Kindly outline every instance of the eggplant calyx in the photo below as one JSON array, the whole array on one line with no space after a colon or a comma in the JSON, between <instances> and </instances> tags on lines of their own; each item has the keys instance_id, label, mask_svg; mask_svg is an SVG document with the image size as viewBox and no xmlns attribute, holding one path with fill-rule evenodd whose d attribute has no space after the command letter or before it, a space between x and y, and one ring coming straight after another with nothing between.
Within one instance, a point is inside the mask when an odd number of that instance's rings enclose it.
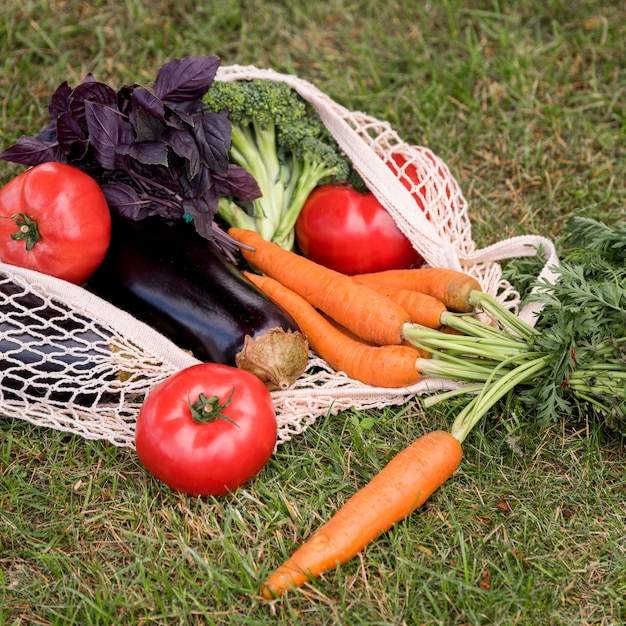
<instances>
[{"instance_id":1,"label":"eggplant calyx","mask_svg":"<svg viewBox=\"0 0 626 626\"><path fill-rule=\"evenodd\" d=\"M15 233L11 234L11 239L18 241L24 240L25 242L26 250L31 250L41 237L37 222L36 220L23 213L16 213L10 217L15 221L18 229Z\"/></svg>"},{"instance_id":2,"label":"eggplant calyx","mask_svg":"<svg viewBox=\"0 0 626 626\"><path fill-rule=\"evenodd\" d=\"M251 372L261 379L270 391L287 389L303 374L308 365L308 342L300 331L291 332L279 327L275 327L254 338L249 335L245 336L243 349L236 355L236 363L239 368Z\"/></svg>"},{"instance_id":3,"label":"eggplant calyx","mask_svg":"<svg viewBox=\"0 0 626 626\"><path fill-rule=\"evenodd\" d=\"M228 398L223 404L219 404L219 398L215 395L208 397L203 393L200 393L198 399L193 404L189 399L188 402L192 417L197 423L207 423L215 421L217 419L223 419L238 427L240 426L222 412L231 402L234 391L234 386Z\"/></svg>"}]
</instances>

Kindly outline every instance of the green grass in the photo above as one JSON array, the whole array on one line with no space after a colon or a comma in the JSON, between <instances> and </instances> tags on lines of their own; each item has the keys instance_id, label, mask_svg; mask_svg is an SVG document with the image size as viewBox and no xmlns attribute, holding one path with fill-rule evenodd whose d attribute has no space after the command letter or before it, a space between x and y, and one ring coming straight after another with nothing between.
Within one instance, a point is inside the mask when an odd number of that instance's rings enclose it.
<instances>
[{"instance_id":1,"label":"green grass","mask_svg":"<svg viewBox=\"0 0 626 626\"><path fill-rule=\"evenodd\" d=\"M352 411L319 420L303 434L281 446L259 476L233 495L204 501L171 492L147 475L132 451L11 420L0 419L0 624L354 624L395 626L419 624L618 624L626 622L626 485L624 444L594 424L561 423L541 428L512 401L499 407L466 440L461 470L421 508L344 566L272 604L258 597L258 583L397 452L422 433L451 425L456 406L424 412L417 403L365 413ZM625 219L626 14L620 1L568 0L402 2L398 0L330 0L326 2L139 1L7 0L0 17L0 148L43 126L50 94L64 79L75 85L88 72L111 84L151 79L162 62L185 54L218 54L224 63L253 64L302 75L344 105L389 120L405 139L430 147L445 160L460 183L470 206L474 238L480 246L526 232L556 237L565 217L576 212L608 220ZM0 168L0 183L5 183L22 168L4 163Z\"/></svg>"}]
</instances>

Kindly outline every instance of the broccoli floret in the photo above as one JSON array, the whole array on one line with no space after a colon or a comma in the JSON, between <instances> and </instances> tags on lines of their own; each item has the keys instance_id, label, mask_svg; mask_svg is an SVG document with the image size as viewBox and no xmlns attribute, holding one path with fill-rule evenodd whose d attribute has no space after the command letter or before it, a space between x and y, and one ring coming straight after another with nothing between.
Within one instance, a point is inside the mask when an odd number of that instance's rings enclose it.
<instances>
[{"instance_id":1,"label":"broccoli floret","mask_svg":"<svg viewBox=\"0 0 626 626\"><path fill-rule=\"evenodd\" d=\"M350 163L325 127L314 108L286 83L264 79L231 81L215 81L203 100L210 111L216 112L227 108L232 126L231 160L245 169L254 177L261 191L261 197L249 203L235 202L232 198L222 197L219 202L218 213L227 224L257 231L265 238L289 249L293 248L295 240L294 225L307 197L316 186L323 183L348 180L351 169Z\"/></svg>"}]
</instances>

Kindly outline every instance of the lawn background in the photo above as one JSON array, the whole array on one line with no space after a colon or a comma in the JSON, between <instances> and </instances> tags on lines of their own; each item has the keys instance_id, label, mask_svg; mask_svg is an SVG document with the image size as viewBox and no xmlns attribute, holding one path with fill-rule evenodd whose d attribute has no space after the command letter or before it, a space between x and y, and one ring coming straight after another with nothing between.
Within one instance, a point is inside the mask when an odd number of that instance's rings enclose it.
<instances>
[{"instance_id":1,"label":"lawn background","mask_svg":"<svg viewBox=\"0 0 626 626\"><path fill-rule=\"evenodd\" d=\"M244 488L225 498L202 500L173 493L147 475L132 451L0 418L0 624L462 624L618 624L626 622L626 483L624 441L607 434L596 423L539 425L510 398L466 439L462 468L427 504L349 563L275 603L259 599L258 583L394 455L423 432L450 426L457 406L423 412L418 403L363 413L352 411L320 419L300 437L282 445L259 476ZM446 161L468 198L475 241L481 246L521 233L557 236L566 216L577 213L611 221L625 218L626 15L622 2L533 0L505 2L330 0L323 2L204 1L3 0L0 23L0 149L45 125L49 96L63 79L75 85L89 72L112 85L151 80L164 61L188 54L218 54L224 64L253 64L303 76L345 106L388 120L406 140L430 147ZM0 185L23 170L0 162Z\"/></svg>"}]
</instances>

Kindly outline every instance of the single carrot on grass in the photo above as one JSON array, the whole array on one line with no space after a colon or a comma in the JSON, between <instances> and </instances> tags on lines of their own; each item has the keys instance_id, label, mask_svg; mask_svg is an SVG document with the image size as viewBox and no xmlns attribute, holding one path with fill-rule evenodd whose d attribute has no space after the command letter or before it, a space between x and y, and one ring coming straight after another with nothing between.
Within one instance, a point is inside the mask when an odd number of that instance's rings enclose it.
<instances>
[{"instance_id":1,"label":"single carrot on grass","mask_svg":"<svg viewBox=\"0 0 626 626\"><path fill-rule=\"evenodd\" d=\"M442 324L441 318L443 313L447 310L446 306L439 300L431 295L408 289L379 284L372 281L367 285L373 290L385 295L398 304L408 313L411 323L419 324L426 327L436 329L440 328Z\"/></svg>"},{"instance_id":2,"label":"single carrot on grass","mask_svg":"<svg viewBox=\"0 0 626 626\"><path fill-rule=\"evenodd\" d=\"M245 272L247 278L293 317L314 352L328 363L333 369L346 373L350 378L375 387L396 388L406 387L418 381L420 377L415 368L416 359L419 355L414 347L402 345L370 345L353 339L340 331L302 297L273 278Z\"/></svg>"},{"instance_id":3,"label":"single carrot on grass","mask_svg":"<svg viewBox=\"0 0 626 626\"><path fill-rule=\"evenodd\" d=\"M402 344L402 332L403 325L410 321L408 314L398 305L388 298L340 273L322 266L304 257L265 240L256 232L232 227L228 232L235 240L253 249L241 249L242 255L249 263L300 295L312 305L326 314L365 341L380 345Z\"/></svg>"},{"instance_id":4,"label":"single carrot on grass","mask_svg":"<svg viewBox=\"0 0 626 626\"><path fill-rule=\"evenodd\" d=\"M428 499L432 493L454 473L462 460L462 450L459 441L446 431L433 431L423 436L398 454L363 488L352 496L328 522L324 525L262 584L261 593L267 599L273 599L289 589L296 587L353 557L393 524L403 519Z\"/></svg>"},{"instance_id":5,"label":"single carrot on grass","mask_svg":"<svg viewBox=\"0 0 626 626\"><path fill-rule=\"evenodd\" d=\"M371 273L355 275L353 278L367 285L375 284L412 290L427 294L441 301L449 310L459 312L471 312L475 306L471 301L472 292L481 292L481 287L477 280L462 272L445 268L413 268L411 269L389 270Z\"/></svg>"}]
</instances>

